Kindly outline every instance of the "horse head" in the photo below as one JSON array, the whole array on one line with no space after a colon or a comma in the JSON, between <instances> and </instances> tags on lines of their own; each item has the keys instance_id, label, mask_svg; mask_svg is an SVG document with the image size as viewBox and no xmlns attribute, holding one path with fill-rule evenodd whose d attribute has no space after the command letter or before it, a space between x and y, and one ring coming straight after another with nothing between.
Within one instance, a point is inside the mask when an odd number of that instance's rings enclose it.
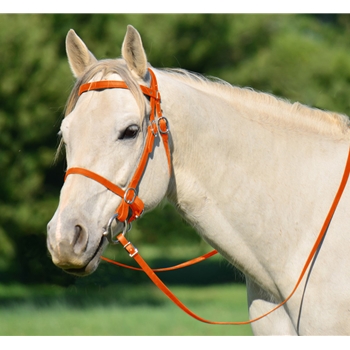
<instances>
[{"instance_id":1,"label":"horse head","mask_svg":"<svg viewBox=\"0 0 350 350\"><path fill-rule=\"evenodd\" d=\"M110 232L120 232L126 229L130 221L140 214L134 210L137 203L142 210L149 210L157 206L166 194L169 184L169 167L166 146L158 130L160 125L153 120L152 93L152 80L156 79L149 66L139 33L132 26L128 26L122 47L122 57L114 60L97 60L84 43L72 29L67 33L66 47L69 64L76 79L76 83L68 100L66 114L60 127L61 143L65 149L68 172L61 193L58 207L48 226L47 245L53 261L57 266L70 273L84 275L92 273L98 266L101 255L109 241L113 241L114 234ZM124 88L108 88L105 84L111 81L116 82ZM102 84L100 88L93 88L94 83ZM150 147L149 137L153 137L153 142ZM79 173L73 169L85 169ZM141 160L145 166L140 168Z\"/></svg>"}]
</instances>

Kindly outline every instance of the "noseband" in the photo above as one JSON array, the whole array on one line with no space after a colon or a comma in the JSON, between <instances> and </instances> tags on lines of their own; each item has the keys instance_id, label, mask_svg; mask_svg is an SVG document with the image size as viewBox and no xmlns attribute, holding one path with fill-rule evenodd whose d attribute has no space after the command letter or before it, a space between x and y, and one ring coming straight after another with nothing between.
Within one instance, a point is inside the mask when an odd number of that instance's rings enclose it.
<instances>
[{"instance_id":1,"label":"noseband","mask_svg":"<svg viewBox=\"0 0 350 350\"><path fill-rule=\"evenodd\" d=\"M169 129L169 125L167 119L163 116L160 104L161 99L156 78L154 73L150 68L148 70L151 76L151 83L149 88L140 84L141 92L150 98L150 105L151 111L149 117L149 124L147 130L147 134L142 155L138 165L130 182L125 190L103 177L89 170L78 167L69 168L66 172L65 176L65 180L69 175L76 174L82 175L98 182L118 196L123 199L117 208L114 215L111 217L103 234L108 238L109 242L115 244L120 242L115 238L118 234L113 234L112 225L115 220L124 223L123 235L126 233L131 222L140 217L144 210L144 204L138 196L138 187L142 176L144 172L150 155L154 148L155 139L160 135L162 137L168 162L169 174L171 174L171 159L168 139ZM102 81L92 82L81 85L79 92L79 96L84 93L90 91L116 88L129 89L124 81L104 80Z\"/></svg>"}]
</instances>

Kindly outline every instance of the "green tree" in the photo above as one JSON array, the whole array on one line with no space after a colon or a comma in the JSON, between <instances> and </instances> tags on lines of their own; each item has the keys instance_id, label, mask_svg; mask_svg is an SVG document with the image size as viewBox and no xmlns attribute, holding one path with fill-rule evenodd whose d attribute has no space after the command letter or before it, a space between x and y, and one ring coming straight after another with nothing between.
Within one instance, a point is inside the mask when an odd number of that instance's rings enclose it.
<instances>
[{"instance_id":1,"label":"green tree","mask_svg":"<svg viewBox=\"0 0 350 350\"><path fill-rule=\"evenodd\" d=\"M66 58L64 40L69 29L73 27L99 59L104 58L118 57L127 24L132 24L140 31L150 63L156 67L178 67L221 78L235 85L248 86L313 106L349 114L350 68L350 23L348 15L291 15L171 14L167 15L149 14L92 15L86 14L73 15L69 14L23 15L1 14L0 19L0 102L0 168L2 176L0 183L0 280L15 279L24 282L42 282L71 283L72 279L53 266L46 252L46 225L56 208L65 168L64 160L54 163L58 132L68 94L74 82ZM183 222L170 206L148 214L136 224L139 240L145 239L152 244L174 241L199 243L199 239L192 229Z\"/></svg>"}]
</instances>

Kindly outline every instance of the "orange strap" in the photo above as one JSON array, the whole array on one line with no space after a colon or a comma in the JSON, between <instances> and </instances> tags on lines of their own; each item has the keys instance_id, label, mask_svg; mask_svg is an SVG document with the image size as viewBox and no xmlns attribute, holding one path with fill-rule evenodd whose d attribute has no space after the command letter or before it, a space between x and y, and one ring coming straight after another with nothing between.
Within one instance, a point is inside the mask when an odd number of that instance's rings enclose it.
<instances>
[{"instance_id":1,"label":"orange strap","mask_svg":"<svg viewBox=\"0 0 350 350\"><path fill-rule=\"evenodd\" d=\"M95 90L99 90L117 88L129 89L127 85L124 81L104 80L103 81L99 81L82 84L79 89L79 97L82 93ZM160 96L158 91L152 88L149 88L145 86L141 85L140 86L141 89L144 94L154 98L160 100Z\"/></svg>"},{"instance_id":2,"label":"orange strap","mask_svg":"<svg viewBox=\"0 0 350 350\"><path fill-rule=\"evenodd\" d=\"M153 272L166 272L175 270L187 267L203 261L217 254L219 252L216 250L211 250L213 251L207 253L203 255L188 261L171 267L163 268L152 269ZM138 271L143 271L143 269L128 265L109 259L105 257L101 256L101 260L103 260L109 263L125 268Z\"/></svg>"},{"instance_id":3,"label":"orange strap","mask_svg":"<svg viewBox=\"0 0 350 350\"><path fill-rule=\"evenodd\" d=\"M138 218L142 213L144 208L144 204L141 199L136 195L135 198L131 198L133 195L132 191L127 192L122 189L103 177L89 170L82 168L76 167L68 169L65 175L65 181L69 174L79 174L94 180L98 182L105 187L120 197L123 198L123 202L125 202L125 197L129 201L128 208L131 207L133 213L133 217ZM127 213L123 213L123 216L128 215L128 209ZM123 221L127 220L125 217ZM117 208L120 210L122 209Z\"/></svg>"},{"instance_id":4,"label":"orange strap","mask_svg":"<svg viewBox=\"0 0 350 350\"><path fill-rule=\"evenodd\" d=\"M202 318L198 316L185 306L166 286L158 277L138 253L138 251L132 244L132 243L127 240L123 234L121 234L116 237L126 250L129 254L131 258L132 256L142 269L159 289L171 300L179 307L188 314L194 318L202 322L212 324L233 324L235 323L219 322L212 322Z\"/></svg>"},{"instance_id":5,"label":"orange strap","mask_svg":"<svg viewBox=\"0 0 350 350\"><path fill-rule=\"evenodd\" d=\"M79 91L79 97L82 93L95 90L109 89L114 88L121 88L128 89L128 87L124 81L115 81L106 80L102 81L99 81L87 83L80 86Z\"/></svg>"},{"instance_id":6,"label":"orange strap","mask_svg":"<svg viewBox=\"0 0 350 350\"><path fill-rule=\"evenodd\" d=\"M297 289L301 282L311 262L320 246L321 243L326 233L341 197L347 183L350 171L350 149L349 149L347 161L340 185L324 223L313 247L308 257L297 282L294 288L288 297L278 305L269 311L258 317L251 320L240 322L216 322L207 320L196 315L183 304L163 283L154 272L157 270L152 270L139 254L137 249L127 240L123 234L119 234L117 238L129 254L130 256L134 258L141 268L159 289L163 291L164 294L186 313L199 321L210 324L231 325L243 325L250 324L261 319L270 314L285 304L290 299ZM116 263L108 259L102 257L102 259L108 262ZM183 267L184 264L179 264ZM175 267L171 268L175 270Z\"/></svg>"}]
</instances>

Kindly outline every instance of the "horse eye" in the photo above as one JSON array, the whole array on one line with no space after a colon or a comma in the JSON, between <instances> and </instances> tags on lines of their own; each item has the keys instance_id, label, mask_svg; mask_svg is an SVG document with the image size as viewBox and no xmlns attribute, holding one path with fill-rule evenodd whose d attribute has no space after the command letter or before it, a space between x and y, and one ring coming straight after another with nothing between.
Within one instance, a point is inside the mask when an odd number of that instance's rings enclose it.
<instances>
[{"instance_id":1,"label":"horse eye","mask_svg":"<svg viewBox=\"0 0 350 350\"><path fill-rule=\"evenodd\" d=\"M139 131L139 127L136 125L132 125L128 127L127 127L124 131L119 138L120 139L122 140L127 139L132 139L136 137Z\"/></svg>"}]
</instances>

